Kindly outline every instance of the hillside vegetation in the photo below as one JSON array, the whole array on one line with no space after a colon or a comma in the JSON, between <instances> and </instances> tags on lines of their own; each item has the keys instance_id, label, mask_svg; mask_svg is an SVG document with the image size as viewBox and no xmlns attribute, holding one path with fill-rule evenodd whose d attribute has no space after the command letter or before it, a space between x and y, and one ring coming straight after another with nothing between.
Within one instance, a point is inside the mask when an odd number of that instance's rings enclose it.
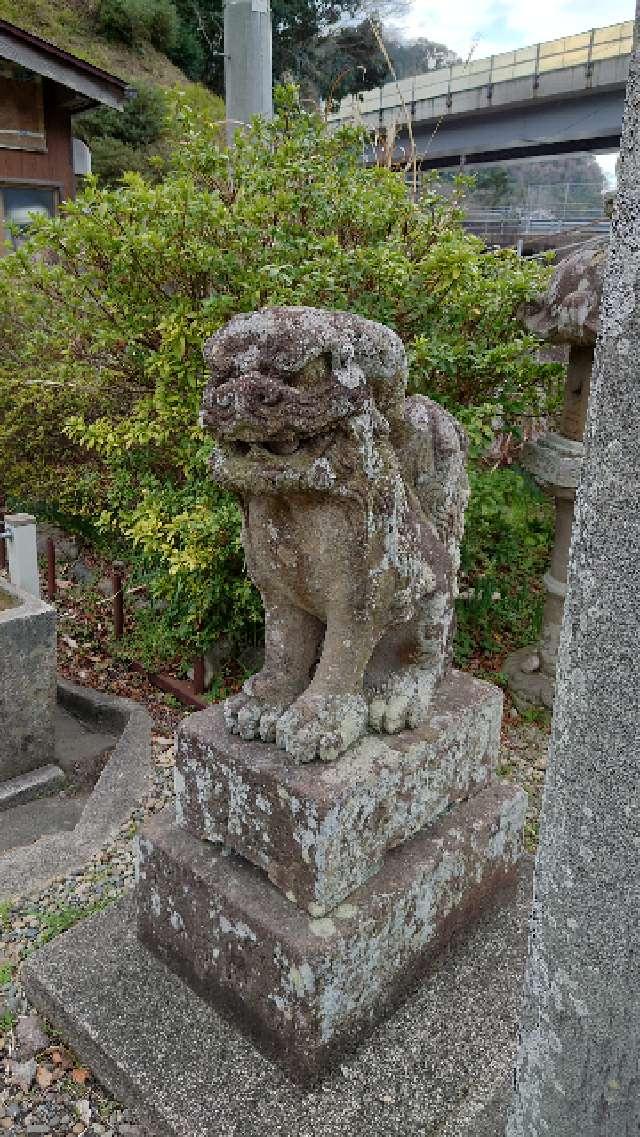
<instances>
[{"instance_id":1,"label":"hillside vegetation","mask_svg":"<svg viewBox=\"0 0 640 1137\"><path fill-rule=\"evenodd\" d=\"M0 17L7 20L73 54L126 80L135 86L140 83L168 88L177 85L186 86L188 81L183 72L148 41L133 48L121 42L111 41L101 34L97 18L98 0L4 0L0 0Z\"/></svg>"}]
</instances>

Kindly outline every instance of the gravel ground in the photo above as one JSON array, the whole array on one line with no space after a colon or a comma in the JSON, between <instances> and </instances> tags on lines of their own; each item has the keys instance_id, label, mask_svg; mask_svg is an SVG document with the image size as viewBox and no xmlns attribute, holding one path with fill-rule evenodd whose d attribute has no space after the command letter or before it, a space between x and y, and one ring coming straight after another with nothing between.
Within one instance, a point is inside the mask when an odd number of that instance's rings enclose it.
<instances>
[{"instance_id":1,"label":"gravel ground","mask_svg":"<svg viewBox=\"0 0 640 1137\"><path fill-rule=\"evenodd\" d=\"M508 709L503 720L502 743L498 766L498 771L500 775L513 781L527 792L529 800L525 828L525 844L528 851L534 853L537 845L540 812L547 764L547 754L549 743L549 720L545 717L542 723L527 723L513 710Z\"/></svg>"},{"instance_id":2,"label":"gravel ground","mask_svg":"<svg viewBox=\"0 0 640 1137\"><path fill-rule=\"evenodd\" d=\"M138 1137L144 1133L135 1120L98 1085L80 1058L71 1054L29 1006L20 985L19 964L32 950L100 907L112 902L133 885L134 870L132 837L143 818L163 808L172 795L173 744L164 724L152 738L155 769L155 789L143 808L135 812L116 840L77 874L57 880L39 896L8 906L0 906L0 1073L0 1136L15 1137L68 1137L84 1134L106 1137ZM520 784L529 792L529 812L527 822L527 847L534 849L546 761L549 730L506 713L499 771Z\"/></svg>"},{"instance_id":3,"label":"gravel ground","mask_svg":"<svg viewBox=\"0 0 640 1137\"><path fill-rule=\"evenodd\" d=\"M112 1099L94 1080L80 1059L69 1052L27 1003L19 982L19 964L30 952L77 921L118 898L124 890L132 887L134 874L133 835L143 818L165 807L173 792L173 745L171 735L156 733L152 738L155 772L154 790L142 809L135 811L116 839L90 862L82 872L58 879L39 896L0 906L0 1136L23 1137L39 1135L53 1137L84 1134L106 1137L138 1137L142 1132L128 1112Z\"/></svg>"}]
</instances>

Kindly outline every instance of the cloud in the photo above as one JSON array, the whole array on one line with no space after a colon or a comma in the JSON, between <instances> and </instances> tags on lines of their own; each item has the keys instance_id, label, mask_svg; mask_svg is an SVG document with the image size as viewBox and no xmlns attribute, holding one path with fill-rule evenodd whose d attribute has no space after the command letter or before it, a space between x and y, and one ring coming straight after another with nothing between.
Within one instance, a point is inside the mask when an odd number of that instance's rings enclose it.
<instances>
[{"instance_id":1,"label":"cloud","mask_svg":"<svg viewBox=\"0 0 640 1137\"><path fill-rule=\"evenodd\" d=\"M590 28L632 19L634 15L634 0L536 0L535 4L528 0L458 0L457 4L448 4L440 0L412 0L407 16L400 23L409 36L423 36L444 43L465 58L472 52L474 58L584 31Z\"/></svg>"}]
</instances>

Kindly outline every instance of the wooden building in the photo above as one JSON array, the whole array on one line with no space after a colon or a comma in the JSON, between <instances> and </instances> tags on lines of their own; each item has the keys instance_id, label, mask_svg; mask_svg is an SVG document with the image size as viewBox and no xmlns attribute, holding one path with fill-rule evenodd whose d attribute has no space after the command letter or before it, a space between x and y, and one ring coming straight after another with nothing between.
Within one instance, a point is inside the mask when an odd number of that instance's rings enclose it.
<instances>
[{"instance_id":1,"label":"wooden building","mask_svg":"<svg viewBox=\"0 0 640 1137\"><path fill-rule=\"evenodd\" d=\"M62 199L74 196L77 176L90 171L90 155L85 145L72 137L73 115L101 104L121 110L127 97L127 86L124 81L5 21L0 19L0 255L7 239L20 240L4 227L7 221L24 229L32 212L53 214Z\"/></svg>"}]
</instances>

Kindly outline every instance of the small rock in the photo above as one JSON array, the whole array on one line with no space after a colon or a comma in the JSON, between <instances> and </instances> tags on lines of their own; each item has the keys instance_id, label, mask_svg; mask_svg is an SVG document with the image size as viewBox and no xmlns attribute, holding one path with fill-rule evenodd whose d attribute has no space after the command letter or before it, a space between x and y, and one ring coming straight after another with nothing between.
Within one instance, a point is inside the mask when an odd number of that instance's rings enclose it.
<instances>
[{"instance_id":1,"label":"small rock","mask_svg":"<svg viewBox=\"0 0 640 1137\"><path fill-rule=\"evenodd\" d=\"M15 1030L18 1057L23 1060L30 1059L49 1046L49 1039L43 1027L42 1022L36 1013L24 1016L18 1019Z\"/></svg>"},{"instance_id":2,"label":"small rock","mask_svg":"<svg viewBox=\"0 0 640 1137\"><path fill-rule=\"evenodd\" d=\"M54 540L55 546L56 560L61 561L73 560L78 557L78 544L76 539L57 527L46 523L40 523L37 528L37 550L39 556L46 554L46 539L50 537Z\"/></svg>"},{"instance_id":3,"label":"small rock","mask_svg":"<svg viewBox=\"0 0 640 1137\"><path fill-rule=\"evenodd\" d=\"M54 1074L46 1067L41 1065L37 1067L36 1081L41 1090L45 1090L50 1087L54 1080Z\"/></svg>"},{"instance_id":4,"label":"small rock","mask_svg":"<svg viewBox=\"0 0 640 1137\"><path fill-rule=\"evenodd\" d=\"M70 567L70 576L75 582L84 586L89 587L94 584L98 578L98 574L95 569L90 568L84 561L78 558Z\"/></svg>"},{"instance_id":5,"label":"small rock","mask_svg":"<svg viewBox=\"0 0 640 1137\"><path fill-rule=\"evenodd\" d=\"M75 1110L81 1121L86 1125L90 1124L91 1120L91 1107L90 1102L86 1099L80 1099L75 1104Z\"/></svg>"},{"instance_id":6,"label":"small rock","mask_svg":"<svg viewBox=\"0 0 640 1137\"><path fill-rule=\"evenodd\" d=\"M520 667L521 671L526 674L532 674L538 672L540 669L540 659L537 653L533 652L522 660Z\"/></svg>"},{"instance_id":7,"label":"small rock","mask_svg":"<svg viewBox=\"0 0 640 1137\"><path fill-rule=\"evenodd\" d=\"M10 1077L11 1081L19 1086L24 1092L28 1092L35 1078L37 1070L37 1066L35 1061L33 1059L21 1063L16 1061L9 1062Z\"/></svg>"}]
</instances>

